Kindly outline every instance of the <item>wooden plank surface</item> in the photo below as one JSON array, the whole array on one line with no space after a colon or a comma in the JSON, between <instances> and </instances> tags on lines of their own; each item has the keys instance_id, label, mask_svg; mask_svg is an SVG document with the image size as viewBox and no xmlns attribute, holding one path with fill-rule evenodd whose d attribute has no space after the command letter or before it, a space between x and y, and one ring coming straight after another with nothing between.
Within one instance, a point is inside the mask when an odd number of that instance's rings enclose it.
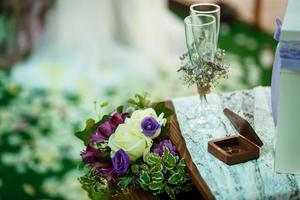
<instances>
[{"instance_id":1,"label":"wooden plank surface","mask_svg":"<svg viewBox=\"0 0 300 200\"><path fill-rule=\"evenodd\" d=\"M201 176L196 166L193 162L190 154L188 150L187 149L185 141L180 131L179 125L177 120L176 115L174 115L171 123L170 132L170 138L171 140L175 145L179 154L185 160L187 167L187 169L193 182L198 190L200 192L204 199L208 199L211 200L215 199L211 191L208 186L204 180ZM166 106L171 109L174 110L174 109L173 105L171 101L166 101Z\"/></svg>"},{"instance_id":2,"label":"wooden plank surface","mask_svg":"<svg viewBox=\"0 0 300 200\"><path fill-rule=\"evenodd\" d=\"M204 180L201 176L196 166L193 162L190 154L188 150L187 149L185 141L181 134L178 122L176 116L177 115L174 115L171 122L170 133L170 138L171 140L175 145L180 156L185 159L187 167L187 170L195 186L200 193L202 197L196 196L198 195L193 193L189 194L187 193L186 195L187 199L202 199L214 200L215 198L212 193L208 186ZM110 198L113 200L159 200L160 198L156 196L154 196L147 192L142 190L137 190L127 195L121 195ZM174 109L173 105L171 101L167 101L166 106L171 109L174 110ZM181 198L182 199L185 197Z\"/></svg>"}]
</instances>

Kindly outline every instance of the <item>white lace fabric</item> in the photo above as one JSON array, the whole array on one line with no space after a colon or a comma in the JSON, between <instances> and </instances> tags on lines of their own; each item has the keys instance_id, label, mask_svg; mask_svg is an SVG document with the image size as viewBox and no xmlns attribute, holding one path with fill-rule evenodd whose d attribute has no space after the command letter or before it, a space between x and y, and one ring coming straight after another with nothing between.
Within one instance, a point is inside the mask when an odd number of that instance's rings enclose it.
<instances>
[{"instance_id":1,"label":"white lace fabric","mask_svg":"<svg viewBox=\"0 0 300 200\"><path fill-rule=\"evenodd\" d=\"M208 97L209 104L217 105L222 108L226 107L237 113L249 121L265 145L261 149L259 159L236 165L230 166L217 159L207 151L208 141L229 135L238 134L221 111L217 115L219 122L218 128L212 131L200 132L197 128L196 120L193 119L197 114L195 110L199 103L199 97L195 96L172 99L181 131L193 160L203 178L210 188L216 199L252 199L300 199L300 176L289 174L280 174L275 172L273 167L274 161L273 157L274 153L274 142L275 130L271 112L270 95L270 88L258 87L251 90L244 90L235 92L219 94L210 94Z\"/></svg>"}]
</instances>

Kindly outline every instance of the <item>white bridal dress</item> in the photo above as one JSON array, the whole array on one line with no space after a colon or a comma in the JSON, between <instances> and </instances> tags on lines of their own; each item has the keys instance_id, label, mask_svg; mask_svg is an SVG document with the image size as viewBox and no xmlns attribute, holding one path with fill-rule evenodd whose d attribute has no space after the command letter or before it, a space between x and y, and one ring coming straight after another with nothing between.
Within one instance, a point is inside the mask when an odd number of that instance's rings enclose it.
<instances>
[{"instance_id":1,"label":"white bridal dress","mask_svg":"<svg viewBox=\"0 0 300 200\"><path fill-rule=\"evenodd\" d=\"M65 90L79 93L85 99L90 102L95 99L112 96L116 99L122 100L136 92L148 91L154 96L170 97L167 95L175 92L174 87L179 87L178 78L175 74L179 64L178 57L185 51L183 22L168 10L166 1L158 0L128 0L124 1L118 0L63 0L58 1L49 15L44 34L42 39L30 57L25 61L16 65L13 71L13 78L24 86L32 88L46 88L52 90Z\"/></svg>"}]
</instances>

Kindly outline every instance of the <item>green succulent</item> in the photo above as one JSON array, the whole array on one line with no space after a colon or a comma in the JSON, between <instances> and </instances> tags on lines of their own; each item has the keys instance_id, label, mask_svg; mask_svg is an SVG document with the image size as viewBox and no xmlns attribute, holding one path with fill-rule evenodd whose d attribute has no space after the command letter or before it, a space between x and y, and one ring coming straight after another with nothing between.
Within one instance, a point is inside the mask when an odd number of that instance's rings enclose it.
<instances>
[{"instance_id":1,"label":"green succulent","mask_svg":"<svg viewBox=\"0 0 300 200\"><path fill-rule=\"evenodd\" d=\"M153 195L158 195L166 192L171 199L176 199L176 194L181 192L190 190L192 184L188 175L186 171L186 165L184 160L178 157L180 156L172 155L166 147L163 154L161 158L158 154L153 153L149 153L146 157L144 162L132 164L126 176L121 178L118 184L118 186L113 192L116 194L125 194L137 188L141 188L152 193Z\"/></svg>"},{"instance_id":2,"label":"green succulent","mask_svg":"<svg viewBox=\"0 0 300 200\"><path fill-rule=\"evenodd\" d=\"M103 199L108 199L108 185L107 180L98 176L94 171L95 170L90 170L83 176L78 179L81 184L81 186L88 194L89 198L94 200Z\"/></svg>"},{"instance_id":3,"label":"green succulent","mask_svg":"<svg viewBox=\"0 0 300 200\"><path fill-rule=\"evenodd\" d=\"M171 154L167 148L165 147L162 158L157 154L152 153L148 154L145 160L145 164L147 167L141 165L139 166L132 166L131 170L138 175L137 183L145 190L157 195L166 192L172 200L176 198L176 194L187 190L191 187L187 187L187 185L191 186L191 182L189 177L185 170L186 165L184 160L179 158L179 157Z\"/></svg>"}]
</instances>

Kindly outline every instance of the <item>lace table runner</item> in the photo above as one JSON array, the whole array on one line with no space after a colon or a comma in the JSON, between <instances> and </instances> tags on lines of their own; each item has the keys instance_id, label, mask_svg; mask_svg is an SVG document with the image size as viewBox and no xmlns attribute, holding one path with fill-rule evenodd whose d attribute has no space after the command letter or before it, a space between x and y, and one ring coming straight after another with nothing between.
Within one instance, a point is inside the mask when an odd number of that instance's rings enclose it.
<instances>
[{"instance_id":1,"label":"lace table runner","mask_svg":"<svg viewBox=\"0 0 300 200\"><path fill-rule=\"evenodd\" d=\"M172 100L174 105L181 132L186 142L189 152L201 175L210 188L216 199L275 199L281 200L284 199L300 199L300 176L276 173L273 169L274 139L275 129L271 113L270 96L270 88L257 87L251 90L244 90L236 92L220 94L210 94L208 97L209 104L216 105L222 108L227 107L240 115L249 121L265 145L261 148L260 159L240 164L229 166L225 164L217 159L207 151L208 141L237 133L228 120L223 114L222 110L216 113L211 113L218 117L218 126L212 131L201 132L197 127L197 114L196 109L199 104L199 96L194 96L177 98Z\"/></svg>"}]
</instances>

